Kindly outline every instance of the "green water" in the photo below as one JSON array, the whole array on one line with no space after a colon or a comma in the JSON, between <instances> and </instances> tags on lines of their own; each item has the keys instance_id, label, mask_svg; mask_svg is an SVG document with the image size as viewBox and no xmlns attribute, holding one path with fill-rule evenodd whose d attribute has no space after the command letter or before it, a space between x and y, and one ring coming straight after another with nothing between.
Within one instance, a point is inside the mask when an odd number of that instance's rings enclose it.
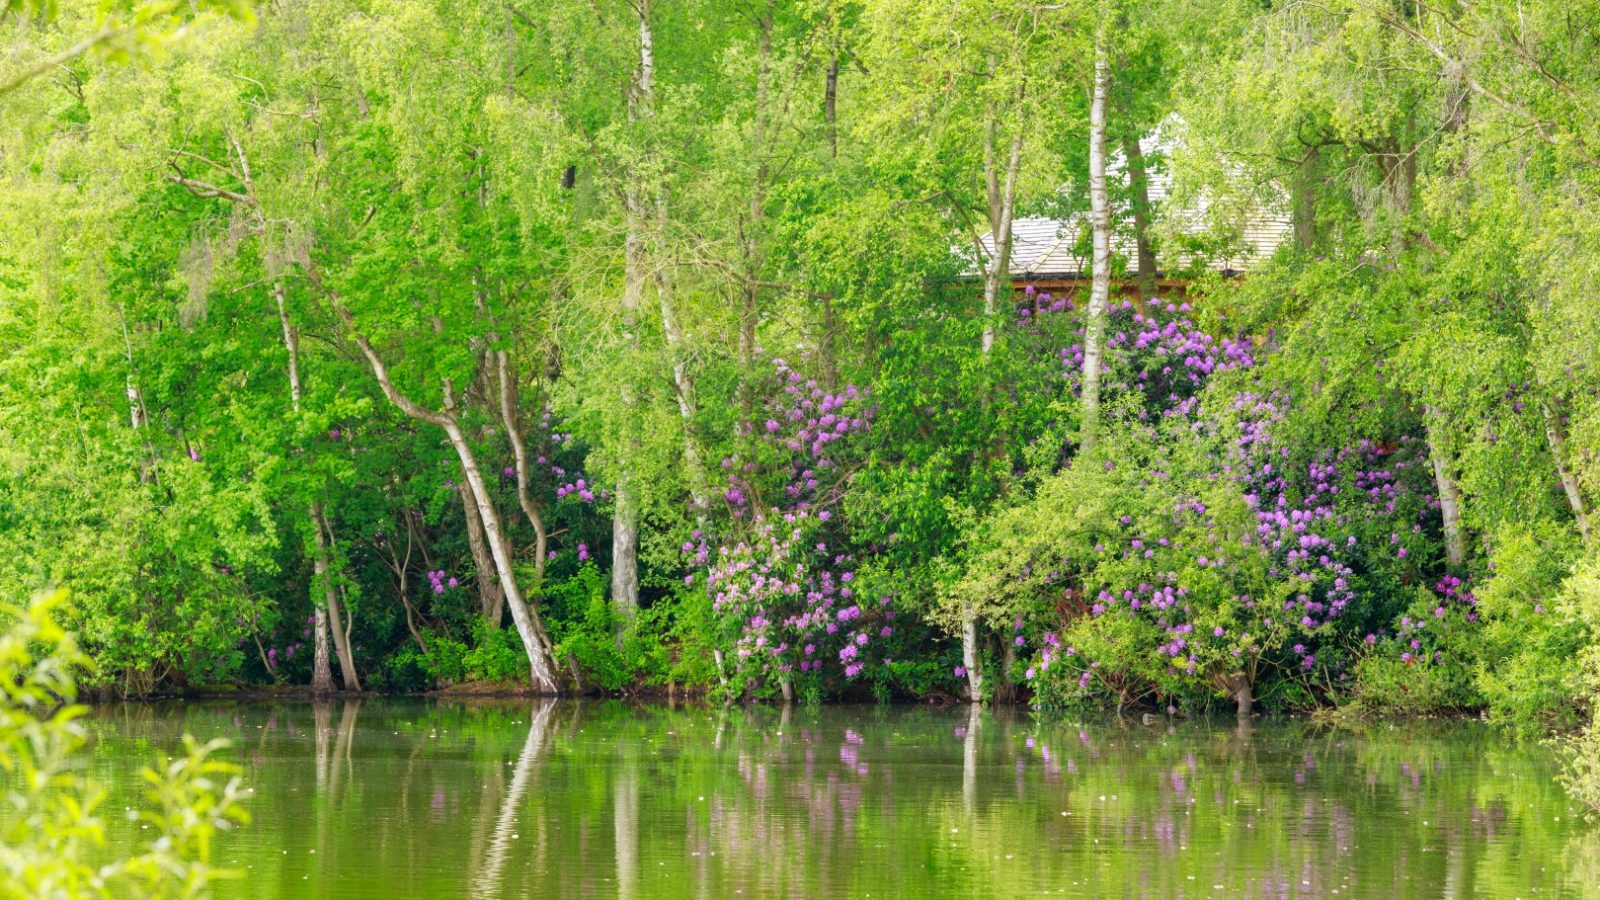
<instances>
[{"instance_id":1,"label":"green water","mask_svg":"<svg viewBox=\"0 0 1600 900\"><path fill-rule=\"evenodd\" d=\"M1554 780L1547 753L1473 724L1403 724L1355 732L1286 721L1241 730L1230 721L1118 725L915 708L731 709L632 707L609 703L366 701L325 704L131 705L96 709L94 776L110 788L109 810L139 802L138 769L155 754L178 748L181 733L229 738L252 786L252 823L222 844L220 860L245 872L222 896L273 898L546 897L1239 897L1585 897L1600 881L1600 833L1583 821ZM137 827L110 815L114 846L136 842Z\"/></svg>"}]
</instances>

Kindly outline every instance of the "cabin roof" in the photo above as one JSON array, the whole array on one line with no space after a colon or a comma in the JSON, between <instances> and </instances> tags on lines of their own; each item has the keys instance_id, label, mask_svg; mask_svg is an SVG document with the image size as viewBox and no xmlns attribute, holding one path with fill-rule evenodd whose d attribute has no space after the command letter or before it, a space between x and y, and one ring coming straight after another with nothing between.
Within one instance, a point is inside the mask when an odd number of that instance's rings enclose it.
<instances>
[{"instance_id":1,"label":"cabin roof","mask_svg":"<svg viewBox=\"0 0 1600 900\"><path fill-rule=\"evenodd\" d=\"M1089 278L1091 266L1088 236L1090 225L1087 213L1076 213L1063 217L1021 217L1013 223L1013 247L1009 269L1013 280ZM1291 235L1292 225L1284 210L1258 206L1243 213L1237 251L1208 258L1187 249L1158 248L1157 260L1162 272L1200 267L1228 273L1244 272L1270 258ZM1170 233L1200 236L1209 228L1210 200L1202 198L1179 207L1168 202L1173 180L1170 168L1173 156L1172 123L1170 119L1140 141L1147 161L1148 186L1154 222ZM1112 252L1127 259L1127 275L1138 274L1136 246L1128 202L1113 196ZM1108 181L1127 186L1126 160L1119 150L1107 160ZM986 233L980 241L985 260L994 258L994 235ZM981 270L970 246L965 254L973 265L968 274L979 275Z\"/></svg>"}]
</instances>

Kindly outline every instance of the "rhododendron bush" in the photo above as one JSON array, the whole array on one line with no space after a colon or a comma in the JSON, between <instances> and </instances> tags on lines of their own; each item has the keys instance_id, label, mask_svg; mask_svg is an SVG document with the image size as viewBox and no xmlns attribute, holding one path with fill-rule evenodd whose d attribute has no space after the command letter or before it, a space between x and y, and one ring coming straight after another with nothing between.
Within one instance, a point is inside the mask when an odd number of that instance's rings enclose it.
<instances>
[{"instance_id":1,"label":"rhododendron bush","mask_svg":"<svg viewBox=\"0 0 1600 900\"><path fill-rule=\"evenodd\" d=\"M892 598L862 593L846 536L834 514L863 455L861 439L875 415L869 392L850 386L831 393L781 359L775 359L761 416L740 446L745 453L724 458L718 538L697 530L681 549L696 564L707 567L700 576L733 649L731 667L738 680L747 686L780 686L789 693L797 676L816 682L826 675L854 679L871 667L884 665L883 642L894 633Z\"/></svg>"},{"instance_id":2,"label":"rhododendron bush","mask_svg":"<svg viewBox=\"0 0 1600 900\"><path fill-rule=\"evenodd\" d=\"M1141 310L1128 301L1114 312L1108 340L1107 388L1122 412L1104 448L1043 479L1035 496L984 524L984 538L951 592L996 619L1017 617L1012 643L1032 651L1009 675L1031 684L1040 701L1051 705L1109 695L1118 703L1222 696L1248 704L1261 681L1304 701L1336 691L1350 678L1354 659L1390 646L1391 633L1411 626L1391 622L1418 571L1412 561L1431 550L1438 516L1419 442L1404 434L1320 451L1293 446L1281 435L1287 401L1257 376L1255 358L1272 350L1245 340L1214 340L1172 304ZM1075 381L1081 357L1075 344L1062 351L1067 381ZM1447 600L1453 608L1470 608L1470 594ZM1025 327L1034 327L1038 313L1023 316Z\"/></svg>"}]
</instances>

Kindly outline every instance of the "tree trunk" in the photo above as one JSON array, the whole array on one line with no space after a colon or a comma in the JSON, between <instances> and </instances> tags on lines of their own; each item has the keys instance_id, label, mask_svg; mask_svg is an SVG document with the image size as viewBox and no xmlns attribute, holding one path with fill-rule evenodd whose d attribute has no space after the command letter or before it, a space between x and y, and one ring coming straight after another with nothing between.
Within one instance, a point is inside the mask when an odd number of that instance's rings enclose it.
<instances>
[{"instance_id":1,"label":"tree trunk","mask_svg":"<svg viewBox=\"0 0 1600 900\"><path fill-rule=\"evenodd\" d=\"M474 498L477 502L484 529L485 541L489 546L514 623L528 656L533 687L542 692L553 695L560 693L548 637L545 633L536 608L525 602L519 589L507 539L473 453L459 424L447 417L444 426L447 434L458 455Z\"/></svg>"},{"instance_id":2,"label":"tree trunk","mask_svg":"<svg viewBox=\"0 0 1600 900\"><path fill-rule=\"evenodd\" d=\"M1542 401L1541 405L1546 425L1546 437L1563 490L1582 537L1587 544L1590 537L1589 516L1586 502L1579 483L1567 462L1568 454L1565 437L1560 419L1551 403Z\"/></svg>"},{"instance_id":3,"label":"tree trunk","mask_svg":"<svg viewBox=\"0 0 1600 900\"><path fill-rule=\"evenodd\" d=\"M992 101L987 108L984 138L985 185L988 204L989 222L994 250L985 272L984 293L984 324L981 340L981 351L987 358L995 342L1002 298L1009 307L1011 297L1009 264L1013 248L1013 229L1017 183L1020 170L1023 141L1021 123L1018 124L1009 144L1009 151L1002 172L998 158L999 113Z\"/></svg>"},{"instance_id":4,"label":"tree trunk","mask_svg":"<svg viewBox=\"0 0 1600 900\"><path fill-rule=\"evenodd\" d=\"M985 184L993 248L993 255L984 271L983 326L979 349L986 364L992 354L1003 302L1009 308L1011 297L1009 263L1013 245L1013 227L1017 182L1020 170L1023 139L1020 126L1010 140L1003 171L998 156L999 117L992 101L987 108L984 137ZM967 670L968 700L981 703L983 695L978 639L978 623L974 612L967 610L961 623L964 666ZM986 405L991 401L986 387L983 400ZM989 70L993 74L993 60Z\"/></svg>"},{"instance_id":5,"label":"tree trunk","mask_svg":"<svg viewBox=\"0 0 1600 900\"><path fill-rule=\"evenodd\" d=\"M983 680L978 640L978 624L975 614L969 611L962 623L962 640L963 662L967 674L968 686L968 701L979 704L983 698Z\"/></svg>"},{"instance_id":6,"label":"tree trunk","mask_svg":"<svg viewBox=\"0 0 1600 900\"><path fill-rule=\"evenodd\" d=\"M1292 179L1291 216L1295 248L1303 254L1310 253L1315 246L1317 229L1316 216L1316 198L1319 187L1321 153L1319 148L1312 147L1307 149Z\"/></svg>"},{"instance_id":7,"label":"tree trunk","mask_svg":"<svg viewBox=\"0 0 1600 900\"><path fill-rule=\"evenodd\" d=\"M528 486L528 455L519 422L514 376L510 371L509 354L502 349L496 355L501 415L514 454L517 495L520 506L535 531L535 595L541 593L547 563L548 534L541 506L534 501Z\"/></svg>"},{"instance_id":8,"label":"tree trunk","mask_svg":"<svg viewBox=\"0 0 1600 900\"><path fill-rule=\"evenodd\" d=\"M713 647L712 653L718 677L719 685L725 692L728 688L730 683L726 670L725 656L721 648Z\"/></svg>"},{"instance_id":9,"label":"tree trunk","mask_svg":"<svg viewBox=\"0 0 1600 900\"><path fill-rule=\"evenodd\" d=\"M364 335L354 332L353 337L369 364L386 398L409 416L443 428L457 454L483 525L485 541L489 547L506 601L529 660L532 685L538 691L554 695L561 691L556 677L551 646L542 626L537 607L525 603L519 589L507 539L473 452L459 423L453 416L426 409L402 394L394 384L381 358ZM335 308L340 317L354 329L353 316L341 305L336 303ZM447 407L453 406L450 384L447 380L444 386Z\"/></svg>"},{"instance_id":10,"label":"tree trunk","mask_svg":"<svg viewBox=\"0 0 1600 900\"><path fill-rule=\"evenodd\" d=\"M831 392L837 390L839 379L836 340L836 320L831 296L823 296L821 301L823 314L822 331L819 345L825 388Z\"/></svg>"},{"instance_id":11,"label":"tree trunk","mask_svg":"<svg viewBox=\"0 0 1600 900\"><path fill-rule=\"evenodd\" d=\"M354 662L349 640L349 631L345 621L345 615L333 580L331 566L324 563L323 587L326 607L328 611L328 624L331 630L335 652L340 662L341 681L344 691L360 692L362 689ZM328 560L332 535L320 505L314 505L311 512L313 525L317 530L316 548L319 559Z\"/></svg>"},{"instance_id":12,"label":"tree trunk","mask_svg":"<svg viewBox=\"0 0 1600 900\"><path fill-rule=\"evenodd\" d=\"M658 294L676 398L684 431L683 457L692 501L698 518L703 520L710 503L710 495L706 480L702 454L700 450L696 424L697 405L695 397L695 387L684 356L684 339L671 304L668 282L663 274L658 273Z\"/></svg>"},{"instance_id":13,"label":"tree trunk","mask_svg":"<svg viewBox=\"0 0 1600 900\"><path fill-rule=\"evenodd\" d=\"M640 441L632 433L637 415L638 396L625 378L621 394L630 437L625 440L627 448L614 489L612 549L612 605L619 622L626 623L635 620L638 608L638 586L637 563L638 533L636 487L632 473ZM637 323L647 271L643 229L645 221L642 178L636 168L625 173L624 200L624 285L621 314L627 350L639 354ZM653 113L654 57L649 0L641 0L636 5L639 33L639 65L626 97L629 123L648 118Z\"/></svg>"},{"instance_id":14,"label":"tree trunk","mask_svg":"<svg viewBox=\"0 0 1600 900\"><path fill-rule=\"evenodd\" d=\"M504 592L496 577L494 560L485 540L481 514L471 491L465 481L457 483L457 488L462 500L469 547L474 563L476 580L480 601L480 610L485 620L494 627L500 627L503 616Z\"/></svg>"},{"instance_id":15,"label":"tree trunk","mask_svg":"<svg viewBox=\"0 0 1600 900\"><path fill-rule=\"evenodd\" d=\"M826 127L826 135L831 158L837 158L838 141L837 137L837 93L839 66L839 57L836 47L831 56L825 82L824 111Z\"/></svg>"},{"instance_id":16,"label":"tree trunk","mask_svg":"<svg viewBox=\"0 0 1600 900\"><path fill-rule=\"evenodd\" d=\"M738 348L741 367L739 393L742 415L740 434L754 435L755 377L755 361L761 297L762 235L768 168L767 131L773 18L770 3L758 18L759 34L755 94L752 115L752 137L749 151L756 164L752 182L747 216L743 229L742 256L743 270L742 305L739 315Z\"/></svg>"},{"instance_id":17,"label":"tree trunk","mask_svg":"<svg viewBox=\"0 0 1600 900\"><path fill-rule=\"evenodd\" d=\"M1100 388L1102 357L1110 284L1110 214L1106 183L1106 108L1109 77L1104 32L1096 35L1093 94L1090 113L1089 178L1093 254L1092 259L1092 283L1085 324L1084 355L1081 383L1082 420L1081 454L1087 457L1092 451L1100 418Z\"/></svg>"},{"instance_id":18,"label":"tree trunk","mask_svg":"<svg viewBox=\"0 0 1600 900\"><path fill-rule=\"evenodd\" d=\"M335 688L331 667L328 637L327 607L321 603L314 603L312 627L313 631L314 653L313 671L311 685L313 696L323 696L333 693ZM325 582L327 578L327 569L326 560L319 557L314 562L315 579L319 582Z\"/></svg>"},{"instance_id":19,"label":"tree trunk","mask_svg":"<svg viewBox=\"0 0 1600 900\"><path fill-rule=\"evenodd\" d=\"M1437 439L1431 422L1426 425L1426 436L1431 463L1433 468L1440 507L1447 565L1448 569L1454 572L1461 570L1465 562L1465 538L1461 518L1461 495L1459 487L1448 471L1448 459Z\"/></svg>"},{"instance_id":20,"label":"tree trunk","mask_svg":"<svg viewBox=\"0 0 1600 900\"><path fill-rule=\"evenodd\" d=\"M1150 237L1152 217L1148 175L1138 135L1134 134L1124 138L1123 147L1130 184L1132 216L1135 236L1137 269L1135 281L1141 301L1148 302L1158 295L1158 266Z\"/></svg>"},{"instance_id":21,"label":"tree trunk","mask_svg":"<svg viewBox=\"0 0 1600 900\"><path fill-rule=\"evenodd\" d=\"M1008 639L1003 642L1002 653L1002 667L1001 678L996 691L996 700L1001 703L1010 704L1015 702L1017 695L1017 685L1013 670L1017 661L1016 647L1013 640Z\"/></svg>"},{"instance_id":22,"label":"tree trunk","mask_svg":"<svg viewBox=\"0 0 1600 900\"><path fill-rule=\"evenodd\" d=\"M312 688L314 695L324 695L334 691L329 654L328 632L330 601L336 604L323 528L321 505L314 502L309 509L308 517L315 536L314 572L315 580L312 591L314 642ZM288 315L285 291L280 281L274 284L274 296L287 357L287 374L290 390L291 407L297 419L301 411L303 392L298 353L298 334ZM348 673L355 671L341 653L341 667L349 666ZM350 688L351 674L343 673L346 690ZM321 603L316 596L319 584L323 594Z\"/></svg>"}]
</instances>

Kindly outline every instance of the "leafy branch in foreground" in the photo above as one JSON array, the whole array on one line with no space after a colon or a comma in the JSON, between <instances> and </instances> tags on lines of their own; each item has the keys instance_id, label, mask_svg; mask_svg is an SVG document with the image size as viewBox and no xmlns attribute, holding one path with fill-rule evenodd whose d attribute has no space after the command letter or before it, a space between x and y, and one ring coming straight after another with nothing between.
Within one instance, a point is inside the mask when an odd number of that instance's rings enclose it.
<instances>
[{"instance_id":1,"label":"leafy branch in foreground","mask_svg":"<svg viewBox=\"0 0 1600 900\"><path fill-rule=\"evenodd\" d=\"M219 740L203 744L185 735L185 754L143 772L151 808L130 813L157 833L138 856L97 865L93 857L105 843L105 821L96 814L105 792L81 774L87 734L80 720L88 709L76 703L76 672L88 663L72 634L56 623L56 610L66 601L66 591L38 595L26 607L0 606L9 623L0 634L0 768L6 780L4 813L0 813L0 898L205 897L214 881L237 874L210 864L214 837L248 820L239 768L216 757L226 743Z\"/></svg>"}]
</instances>

